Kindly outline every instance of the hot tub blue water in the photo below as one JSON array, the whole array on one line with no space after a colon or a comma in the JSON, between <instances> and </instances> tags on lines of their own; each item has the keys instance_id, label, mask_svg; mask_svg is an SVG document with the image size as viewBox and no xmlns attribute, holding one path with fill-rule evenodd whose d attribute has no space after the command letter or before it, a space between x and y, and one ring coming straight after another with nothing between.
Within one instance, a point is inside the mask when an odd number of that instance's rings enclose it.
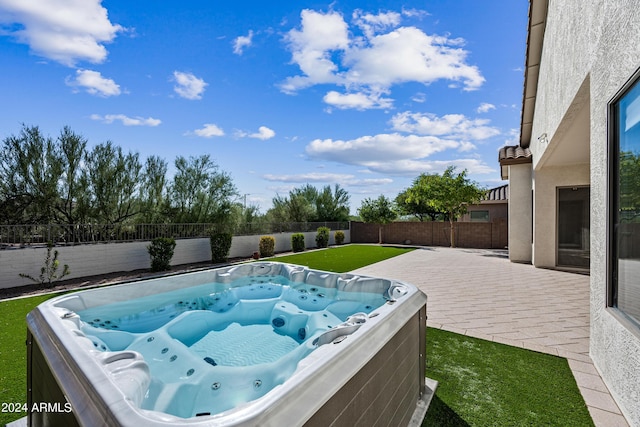
<instances>
[{"instance_id":1,"label":"hot tub blue water","mask_svg":"<svg viewBox=\"0 0 640 427\"><path fill-rule=\"evenodd\" d=\"M366 320L369 314L388 300L381 293L350 292L293 282L282 276L250 276L227 283L211 283L95 307L77 312L81 320L80 329L100 352L138 352L148 365L151 378L148 390L141 400L141 408L163 412L184 418L220 413L262 396L291 376L300 361L320 345L333 340L320 338L329 331L349 333Z\"/></svg>"}]
</instances>

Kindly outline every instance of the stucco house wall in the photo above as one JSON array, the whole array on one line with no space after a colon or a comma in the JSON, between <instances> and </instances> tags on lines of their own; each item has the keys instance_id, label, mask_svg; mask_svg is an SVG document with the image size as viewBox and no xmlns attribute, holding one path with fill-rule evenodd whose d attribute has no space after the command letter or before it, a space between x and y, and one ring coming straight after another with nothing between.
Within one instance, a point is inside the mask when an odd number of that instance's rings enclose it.
<instances>
[{"instance_id":1,"label":"stucco house wall","mask_svg":"<svg viewBox=\"0 0 640 427\"><path fill-rule=\"evenodd\" d=\"M591 356L616 400L632 425L640 426L640 331L624 325L610 310L605 308L607 273L606 248L607 236L607 105L640 66L640 10L636 1L601 1L596 2L602 18L600 25L602 31L597 38L596 51L592 53L591 86L592 99L591 104L591 232L592 236L591 245L592 260L591 271Z\"/></svg>"},{"instance_id":2,"label":"stucco house wall","mask_svg":"<svg viewBox=\"0 0 640 427\"><path fill-rule=\"evenodd\" d=\"M542 166L540 162L547 150L552 151L559 145L560 135L571 119L574 101L583 83L589 75L591 37L588 24L591 20L592 10L588 5L594 1L569 0L565 1L550 0L544 37L536 97L530 149L533 155L533 166L534 170ZM547 138L537 139L545 133ZM588 94L588 85L584 91Z\"/></svg>"},{"instance_id":3,"label":"stucco house wall","mask_svg":"<svg viewBox=\"0 0 640 427\"><path fill-rule=\"evenodd\" d=\"M531 164L522 164L509 166L510 198L508 209L509 227L508 239L509 257L512 262L517 262L530 263L532 259L532 215L533 217L532 175Z\"/></svg>"},{"instance_id":4,"label":"stucco house wall","mask_svg":"<svg viewBox=\"0 0 640 427\"><path fill-rule=\"evenodd\" d=\"M552 265L547 255L550 243L543 235L544 224L555 224L552 214L556 210L555 193L557 186L584 184L590 185L590 245L591 259L590 274L591 328L590 353L595 365L624 415L632 426L640 426L640 331L637 326L625 322L606 304L607 268L607 143L607 126L608 104L640 67L640 11L637 0L549 0L540 67L532 130L531 145L534 195L534 265ZM588 160L584 163L585 148ZM588 140L585 146L585 132Z\"/></svg>"}]
</instances>

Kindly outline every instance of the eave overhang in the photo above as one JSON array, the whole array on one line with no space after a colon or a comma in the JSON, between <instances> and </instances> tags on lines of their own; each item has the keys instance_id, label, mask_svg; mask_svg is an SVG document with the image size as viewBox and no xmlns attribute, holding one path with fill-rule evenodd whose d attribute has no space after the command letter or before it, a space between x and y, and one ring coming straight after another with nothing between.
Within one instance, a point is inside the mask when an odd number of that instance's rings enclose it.
<instances>
[{"instance_id":1,"label":"eave overhang","mask_svg":"<svg viewBox=\"0 0 640 427\"><path fill-rule=\"evenodd\" d=\"M526 54L523 96L521 119L520 146L527 149L530 145L538 82L539 72L548 7L548 0L530 0L529 9L529 19Z\"/></svg>"}]
</instances>

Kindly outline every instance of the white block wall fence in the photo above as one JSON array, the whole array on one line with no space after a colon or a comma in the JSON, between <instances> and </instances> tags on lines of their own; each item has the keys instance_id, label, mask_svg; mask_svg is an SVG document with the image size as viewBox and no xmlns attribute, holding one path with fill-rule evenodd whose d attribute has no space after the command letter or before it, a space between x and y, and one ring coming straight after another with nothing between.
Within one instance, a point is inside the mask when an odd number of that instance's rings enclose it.
<instances>
[{"instance_id":1,"label":"white block wall fence","mask_svg":"<svg viewBox=\"0 0 640 427\"><path fill-rule=\"evenodd\" d=\"M60 273L64 264L69 264L71 274L66 279L150 268L150 258L147 251L148 241L111 243L102 243L72 246L58 246L54 249L59 251ZM46 247L27 248L0 250L0 289L33 284L30 280L20 277L20 273L38 277L46 255ZM176 246L172 260L172 265L211 261L211 252L208 238L176 239ZM229 258L251 257L254 251L258 251L261 235L233 236ZM268 234L275 238L275 253L291 251L291 232ZM316 231L302 233L305 237L305 247L315 248ZM345 243L350 243L350 230L342 230L345 234ZM331 231L329 245L335 244L334 235L335 231Z\"/></svg>"}]
</instances>

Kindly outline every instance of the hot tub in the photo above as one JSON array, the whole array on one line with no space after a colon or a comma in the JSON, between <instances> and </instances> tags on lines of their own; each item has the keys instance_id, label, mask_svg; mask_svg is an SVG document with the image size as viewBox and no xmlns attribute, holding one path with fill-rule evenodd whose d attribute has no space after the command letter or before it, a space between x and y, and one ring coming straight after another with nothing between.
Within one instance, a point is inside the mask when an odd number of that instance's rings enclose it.
<instances>
[{"instance_id":1,"label":"hot tub","mask_svg":"<svg viewBox=\"0 0 640 427\"><path fill-rule=\"evenodd\" d=\"M29 425L213 426L369 425L407 425L424 414L426 296L412 285L387 279L324 272L290 264L258 262L139 281L63 295L41 304L28 315L28 408L44 408L28 413Z\"/></svg>"}]
</instances>

